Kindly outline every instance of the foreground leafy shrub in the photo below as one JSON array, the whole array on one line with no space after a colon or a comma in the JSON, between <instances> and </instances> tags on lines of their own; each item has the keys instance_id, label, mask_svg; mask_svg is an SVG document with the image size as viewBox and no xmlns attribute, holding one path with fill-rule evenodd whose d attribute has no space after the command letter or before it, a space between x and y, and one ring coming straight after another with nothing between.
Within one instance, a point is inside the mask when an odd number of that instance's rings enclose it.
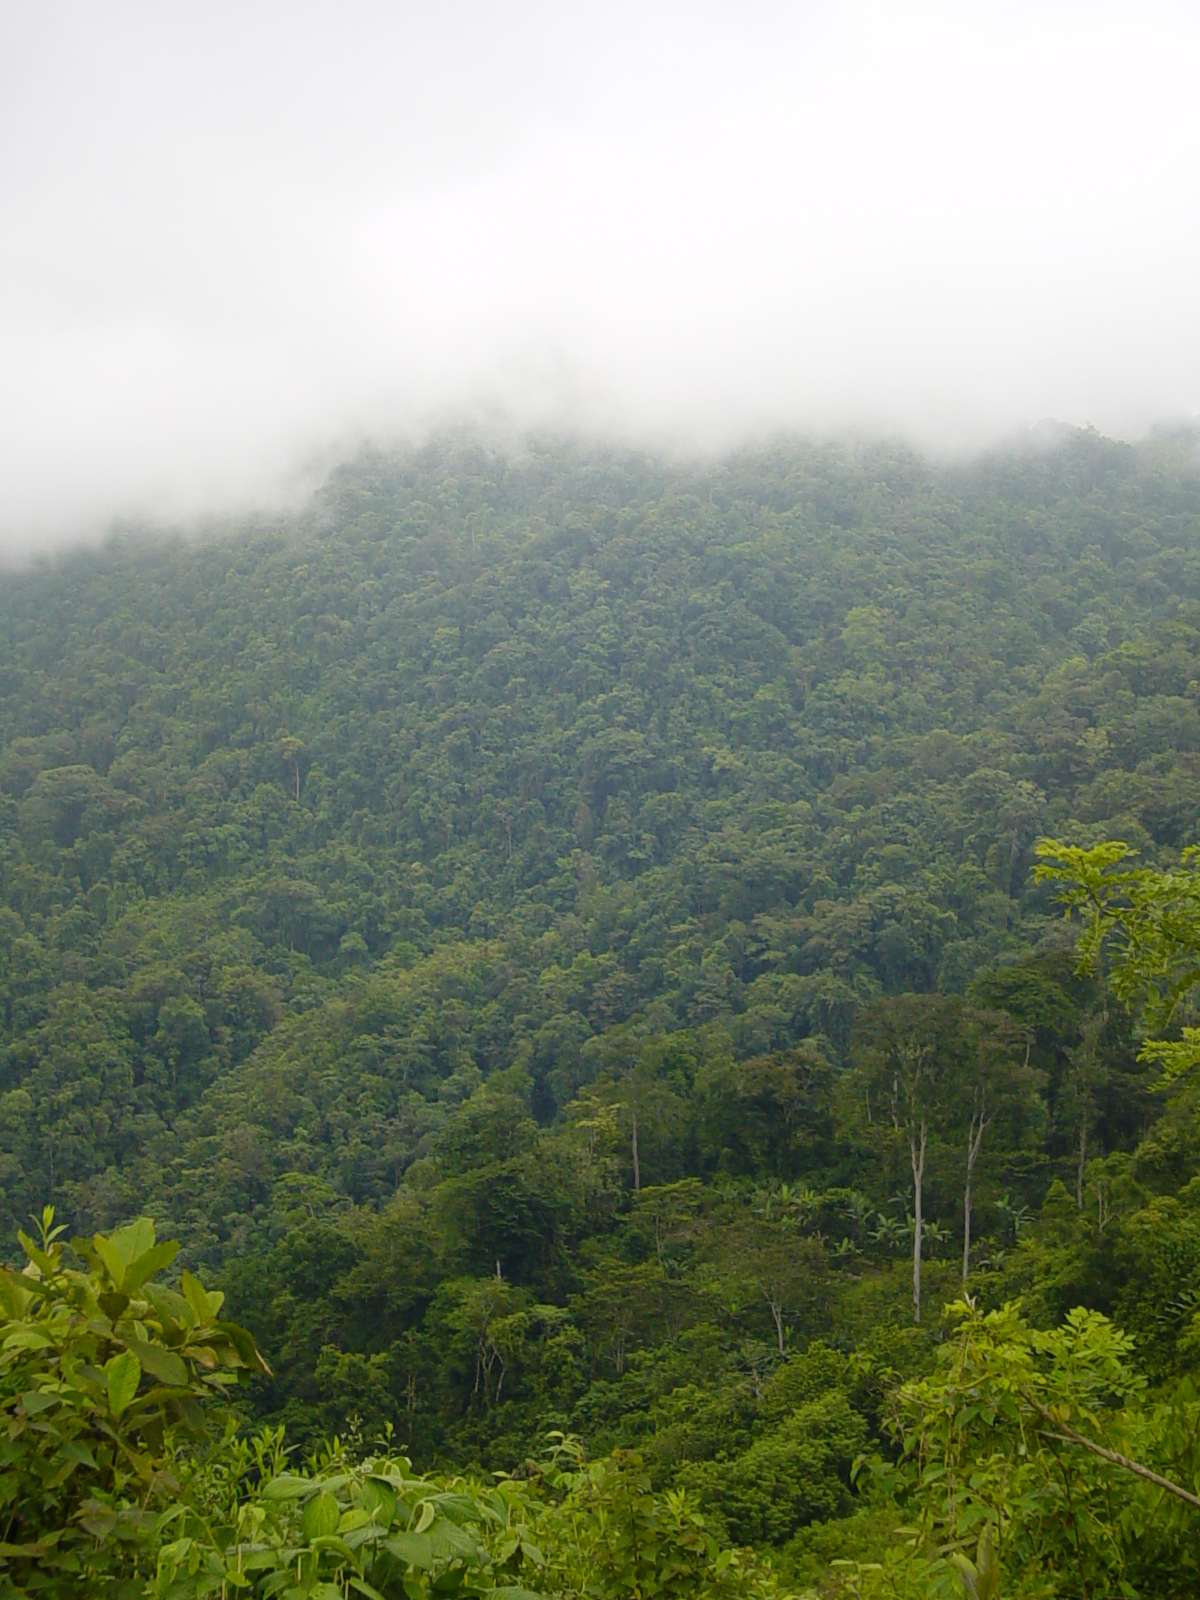
<instances>
[{"instance_id":1,"label":"foreground leafy shrub","mask_svg":"<svg viewBox=\"0 0 1200 1600\"><path fill-rule=\"evenodd\" d=\"M1132 1362L1132 1340L1101 1314L1078 1308L1050 1332L1032 1328L1012 1304L984 1314L966 1299L948 1308L957 1329L939 1348L934 1373L894 1389L891 1425L901 1455L898 1465L875 1459L872 1474L907 1510L898 1541L882 1562L837 1561L833 1572L844 1593L876 1597L968 1595L968 1600L1047 1600L1054 1596L1121 1597L1125 1600L1183 1600L1200 1592L1200 1399L1190 1378L1156 1395Z\"/></svg>"},{"instance_id":2,"label":"foreground leafy shrub","mask_svg":"<svg viewBox=\"0 0 1200 1600\"><path fill-rule=\"evenodd\" d=\"M281 1431L227 1449L220 1465L206 1469L196 1500L164 1518L154 1593L156 1600L193 1600L216 1593L339 1600L352 1591L376 1600L412 1600L444 1594L492 1600L538 1600L538 1596L633 1600L766 1600L777 1593L770 1571L750 1553L721 1548L685 1494L652 1495L640 1458L628 1453L589 1463L570 1441L560 1441L546 1464L532 1465L527 1479L501 1478L491 1484L415 1474L405 1457L384 1453L356 1460L337 1447L304 1470L289 1469Z\"/></svg>"},{"instance_id":3,"label":"foreground leafy shrub","mask_svg":"<svg viewBox=\"0 0 1200 1600\"><path fill-rule=\"evenodd\" d=\"M186 1440L200 1445L213 1425L212 1407L225 1401L242 1371L267 1369L247 1331L219 1318L223 1296L208 1291L186 1271L179 1291L151 1282L177 1254L178 1244L156 1242L154 1224L144 1218L111 1234L72 1244L81 1267L68 1265L52 1208L42 1213L39 1242L20 1234L27 1261L24 1272L0 1272L0 1588L43 1594L140 1593L142 1579L153 1573L158 1522L180 1491L177 1458Z\"/></svg>"},{"instance_id":4,"label":"foreground leafy shrub","mask_svg":"<svg viewBox=\"0 0 1200 1600\"><path fill-rule=\"evenodd\" d=\"M536 1571L546 1564L533 1538L530 1514L521 1487L503 1480L492 1487L416 1475L405 1457L381 1453L357 1461L336 1445L304 1470L290 1466L281 1429L248 1441L235 1441L194 1476L191 1496L160 1519L157 1569L151 1593L161 1600L194 1600L211 1595L311 1597L315 1600L343 1600L349 1592L392 1600L413 1600L431 1593L510 1600L535 1600L530 1590L515 1579L519 1571Z\"/></svg>"}]
</instances>

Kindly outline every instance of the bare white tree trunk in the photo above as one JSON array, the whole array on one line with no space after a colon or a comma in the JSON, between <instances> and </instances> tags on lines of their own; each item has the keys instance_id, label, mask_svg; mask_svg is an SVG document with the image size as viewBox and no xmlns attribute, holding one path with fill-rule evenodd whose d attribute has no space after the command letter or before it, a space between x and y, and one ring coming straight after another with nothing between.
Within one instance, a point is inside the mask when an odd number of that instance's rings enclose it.
<instances>
[{"instance_id":1,"label":"bare white tree trunk","mask_svg":"<svg viewBox=\"0 0 1200 1600\"><path fill-rule=\"evenodd\" d=\"M921 1277L923 1177L927 1142L927 1121L922 1117L919 1127L919 1144L915 1132L910 1133L910 1154L914 1184L913 1300L914 1323L920 1324L921 1294Z\"/></svg>"},{"instance_id":2,"label":"bare white tree trunk","mask_svg":"<svg viewBox=\"0 0 1200 1600\"><path fill-rule=\"evenodd\" d=\"M964 1237L962 1280L965 1287L968 1281L970 1260L973 1172L981 1146L983 1135L991 1120L986 1114L985 1103L981 1094L977 1102L977 1110L973 1115L968 1132L967 1147L966 1180L964 1195Z\"/></svg>"},{"instance_id":3,"label":"bare white tree trunk","mask_svg":"<svg viewBox=\"0 0 1200 1600\"><path fill-rule=\"evenodd\" d=\"M1084 1181L1086 1164L1087 1138L1087 1120L1086 1113L1081 1119L1079 1135L1079 1151L1077 1171L1077 1203L1078 1209L1082 1210L1083 1204Z\"/></svg>"},{"instance_id":4,"label":"bare white tree trunk","mask_svg":"<svg viewBox=\"0 0 1200 1600\"><path fill-rule=\"evenodd\" d=\"M781 1357L784 1353L784 1327L782 1317L782 1304L775 1300L770 1300L770 1307L777 1333L778 1349Z\"/></svg>"}]
</instances>

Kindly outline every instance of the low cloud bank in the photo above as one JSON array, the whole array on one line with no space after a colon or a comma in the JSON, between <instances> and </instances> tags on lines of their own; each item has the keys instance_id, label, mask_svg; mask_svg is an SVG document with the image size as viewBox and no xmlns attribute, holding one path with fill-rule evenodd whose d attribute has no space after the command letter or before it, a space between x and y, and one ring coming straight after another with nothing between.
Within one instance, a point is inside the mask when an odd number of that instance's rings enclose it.
<instances>
[{"instance_id":1,"label":"low cloud bank","mask_svg":"<svg viewBox=\"0 0 1200 1600\"><path fill-rule=\"evenodd\" d=\"M484 430L560 429L671 448L721 449L776 430L897 432L934 451L970 450L1048 416L1126 436L1200 412L1200 107L1191 81L1200 35L1195 8L1074 6L602 6L297 6L9 7L0 30L0 549L13 555L102 531L113 516L184 518L278 501L365 439L410 438L464 420Z\"/></svg>"}]
</instances>

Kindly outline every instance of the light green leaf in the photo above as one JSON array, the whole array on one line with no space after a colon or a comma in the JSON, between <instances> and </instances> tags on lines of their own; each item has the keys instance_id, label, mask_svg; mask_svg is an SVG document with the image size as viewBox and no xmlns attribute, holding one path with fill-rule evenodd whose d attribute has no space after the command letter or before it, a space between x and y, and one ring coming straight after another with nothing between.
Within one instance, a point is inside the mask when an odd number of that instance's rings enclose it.
<instances>
[{"instance_id":1,"label":"light green leaf","mask_svg":"<svg viewBox=\"0 0 1200 1600\"><path fill-rule=\"evenodd\" d=\"M18 1230L18 1238L29 1260L35 1264L43 1275L50 1276L54 1271L54 1261L22 1230Z\"/></svg>"},{"instance_id":2,"label":"light green leaf","mask_svg":"<svg viewBox=\"0 0 1200 1600\"><path fill-rule=\"evenodd\" d=\"M384 1548L399 1559L420 1570L428 1570L433 1564L433 1553L429 1535L415 1532L403 1532L392 1536L384 1541Z\"/></svg>"},{"instance_id":3,"label":"light green leaf","mask_svg":"<svg viewBox=\"0 0 1200 1600\"><path fill-rule=\"evenodd\" d=\"M108 1242L116 1249L125 1265L131 1264L155 1246L156 1240L155 1227L151 1218L141 1217L127 1225L113 1231L108 1237Z\"/></svg>"},{"instance_id":4,"label":"light green leaf","mask_svg":"<svg viewBox=\"0 0 1200 1600\"><path fill-rule=\"evenodd\" d=\"M156 1245L138 1257L127 1266L122 1287L126 1292L131 1293L142 1285L156 1273L173 1261L179 1250L179 1242L171 1240Z\"/></svg>"},{"instance_id":5,"label":"light green leaf","mask_svg":"<svg viewBox=\"0 0 1200 1600\"><path fill-rule=\"evenodd\" d=\"M103 1235L98 1233L93 1236L93 1245L100 1259L116 1287L121 1290L124 1284L126 1261L114 1243Z\"/></svg>"},{"instance_id":6,"label":"light green leaf","mask_svg":"<svg viewBox=\"0 0 1200 1600\"><path fill-rule=\"evenodd\" d=\"M304 1508L302 1519L302 1529L305 1537L308 1541L331 1536L337 1531L341 1514L337 1498L327 1492L321 1492L310 1500Z\"/></svg>"},{"instance_id":7,"label":"light green leaf","mask_svg":"<svg viewBox=\"0 0 1200 1600\"><path fill-rule=\"evenodd\" d=\"M397 1496L390 1485L377 1479L369 1479L363 1484L362 1495L362 1503L364 1508L371 1516L376 1523L385 1528L389 1527L395 1518L397 1506Z\"/></svg>"},{"instance_id":8,"label":"light green leaf","mask_svg":"<svg viewBox=\"0 0 1200 1600\"><path fill-rule=\"evenodd\" d=\"M198 1279L185 1269L182 1275L181 1285L184 1296L200 1324L206 1324L216 1316L219 1311L223 1296L216 1294L210 1296Z\"/></svg>"},{"instance_id":9,"label":"light green leaf","mask_svg":"<svg viewBox=\"0 0 1200 1600\"><path fill-rule=\"evenodd\" d=\"M54 1341L40 1329L32 1326L19 1327L4 1339L3 1349L47 1349L54 1348Z\"/></svg>"},{"instance_id":10,"label":"light green leaf","mask_svg":"<svg viewBox=\"0 0 1200 1600\"><path fill-rule=\"evenodd\" d=\"M112 1357L104 1366L110 1413L115 1417L119 1417L134 1399L140 1382L142 1369L137 1357L132 1351L127 1349Z\"/></svg>"},{"instance_id":11,"label":"light green leaf","mask_svg":"<svg viewBox=\"0 0 1200 1600\"><path fill-rule=\"evenodd\" d=\"M311 1490L311 1481L301 1476L292 1474L281 1474L266 1481L261 1491L261 1497L269 1501L286 1501L300 1498Z\"/></svg>"},{"instance_id":12,"label":"light green leaf","mask_svg":"<svg viewBox=\"0 0 1200 1600\"><path fill-rule=\"evenodd\" d=\"M441 1559L458 1559L469 1562L479 1559L480 1548L474 1540L454 1523L440 1517L428 1532L434 1557Z\"/></svg>"},{"instance_id":13,"label":"light green leaf","mask_svg":"<svg viewBox=\"0 0 1200 1600\"><path fill-rule=\"evenodd\" d=\"M433 1523L436 1513L432 1501L427 1499L420 1503L420 1512L415 1531L423 1534Z\"/></svg>"},{"instance_id":14,"label":"light green leaf","mask_svg":"<svg viewBox=\"0 0 1200 1600\"><path fill-rule=\"evenodd\" d=\"M171 1387L185 1387L188 1382L188 1371L182 1359L177 1355L161 1346L130 1336L120 1341L140 1359L142 1368L160 1382Z\"/></svg>"}]
</instances>

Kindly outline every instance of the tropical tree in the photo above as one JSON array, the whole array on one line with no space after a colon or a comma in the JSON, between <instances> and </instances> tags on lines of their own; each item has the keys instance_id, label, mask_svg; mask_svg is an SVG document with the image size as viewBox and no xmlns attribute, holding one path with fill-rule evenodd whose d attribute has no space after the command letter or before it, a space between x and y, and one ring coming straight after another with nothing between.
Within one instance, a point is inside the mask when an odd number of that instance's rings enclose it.
<instances>
[{"instance_id":1,"label":"tropical tree","mask_svg":"<svg viewBox=\"0 0 1200 1600\"><path fill-rule=\"evenodd\" d=\"M779 1593L769 1565L749 1551L721 1547L694 1498L682 1489L655 1496L646 1464L637 1452L620 1452L591 1463L577 1441L557 1433L548 1461L538 1464L538 1481L546 1488L548 1504L534 1525L546 1557L539 1584L549 1594L581 1598L601 1596L614 1600L715 1600L722 1596L762 1600Z\"/></svg>"},{"instance_id":2,"label":"tropical tree","mask_svg":"<svg viewBox=\"0 0 1200 1600\"><path fill-rule=\"evenodd\" d=\"M860 1070L880 1115L888 1118L894 1131L905 1140L913 1183L912 1299L914 1323L921 1321L921 1273L924 1219L924 1183L931 1130L940 1129L951 1114L954 1085L952 1057L958 1045L962 1006L957 997L907 995L873 1005L859 1034Z\"/></svg>"},{"instance_id":3,"label":"tropical tree","mask_svg":"<svg viewBox=\"0 0 1200 1600\"><path fill-rule=\"evenodd\" d=\"M1079 969L1096 973L1103 964L1108 983L1117 998L1138 1008L1145 1034L1139 1057L1160 1064L1165 1080L1175 1079L1200 1064L1200 1028L1184 1022L1175 1038L1166 1038L1200 979L1200 845L1185 849L1180 867L1166 870L1132 864L1139 852L1120 839L1085 848L1046 838L1038 841L1035 879L1056 884L1067 914L1078 913L1084 926L1079 946Z\"/></svg>"},{"instance_id":4,"label":"tropical tree","mask_svg":"<svg viewBox=\"0 0 1200 1600\"><path fill-rule=\"evenodd\" d=\"M731 1283L746 1278L769 1310L779 1355L784 1356L790 1315L813 1303L823 1289L824 1257L818 1246L785 1220L770 1222L751 1216L729 1231L723 1242L724 1266Z\"/></svg>"},{"instance_id":5,"label":"tropical tree","mask_svg":"<svg viewBox=\"0 0 1200 1600\"><path fill-rule=\"evenodd\" d=\"M969 1010L964 1013L962 1047L956 1058L959 1110L965 1138L962 1280L965 1287L969 1279L972 1232L972 1210L976 1169L986 1134L998 1117L1032 1098L1033 1082L1028 1063L1028 1048L1022 1057L1020 1032L1006 1015Z\"/></svg>"}]
</instances>

